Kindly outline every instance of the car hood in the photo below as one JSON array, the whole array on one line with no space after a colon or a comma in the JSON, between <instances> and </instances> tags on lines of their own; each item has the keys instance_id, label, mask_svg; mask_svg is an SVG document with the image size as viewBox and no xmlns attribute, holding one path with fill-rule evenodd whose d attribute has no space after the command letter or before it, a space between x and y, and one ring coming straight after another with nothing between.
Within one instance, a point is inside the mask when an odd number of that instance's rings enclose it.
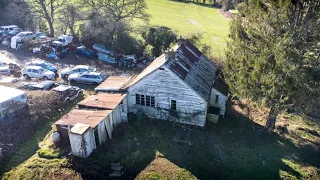
<instances>
[{"instance_id":1,"label":"car hood","mask_svg":"<svg viewBox=\"0 0 320 180\"><path fill-rule=\"evenodd\" d=\"M46 71L42 74L44 75L48 75L51 76L55 75L55 73L51 71Z\"/></svg>"},{"instance_id":2,"label":"car hood","mask_svg":"<svg viewBox=\"0 0 320 180\"><path fill-rule=\"evenodd\" d=\"M66 68L62 70L61 73L62 74L70 73L71 72L71 68Z\"/></svg>"}]
</instances>

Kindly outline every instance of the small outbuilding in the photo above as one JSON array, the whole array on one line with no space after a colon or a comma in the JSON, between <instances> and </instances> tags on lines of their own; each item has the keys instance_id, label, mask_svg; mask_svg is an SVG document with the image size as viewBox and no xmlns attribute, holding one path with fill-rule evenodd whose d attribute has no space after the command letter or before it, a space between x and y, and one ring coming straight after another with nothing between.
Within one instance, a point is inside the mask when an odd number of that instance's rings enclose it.
<instances>
[{"instance_id":1,"label":"small outbuilding","mask_svg":"<svg viewBox=\"0 0 320 180\"><path fill-rule=\"evenodd\" d=\"M77 123L70 131L69 133L70 143L73 155L79 157L86 158L96 149L96 145L94 137L94 133L90 126L86 124Z\"/></svg>"},{"instance_id":2,"label":"small outbuilding","mask_svg":"<svg viewBox=\"0 0 320 180\"><path fill-rule=\"evenodd\" d=\"M17 89L4 86L0 86L0 123L9 123L13 120L15 115L20 112L25 112L25 108L27 107L27 96L25 92Z\"/></svg>"}]
</instances>

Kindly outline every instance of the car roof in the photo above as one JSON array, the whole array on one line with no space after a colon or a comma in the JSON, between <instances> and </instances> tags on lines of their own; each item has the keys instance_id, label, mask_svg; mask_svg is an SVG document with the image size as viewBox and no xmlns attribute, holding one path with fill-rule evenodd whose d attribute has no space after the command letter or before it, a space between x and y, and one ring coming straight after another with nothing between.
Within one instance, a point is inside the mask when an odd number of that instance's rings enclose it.
<instances>
[{"instance_id":1,"label":"car roof","mask_svg":"<svg viewBox=\"0 0 320 180\"><path fill-rule=\"evenodd\" d=\"M18 28L18 26L16 25L10 25L6 26L0 26L0 28Z\"/></svg>"},{"instance_id":2,"label":"car roof","mask_svg":"<svg viewBox=\"0 0 320 180\"><path fill-rule=\"evenodd\" d=\"M47 62L44 61L37 60L35 61L30 62L30 63L35 64L42 64Z\"/></svg>"},{"instance_id":3,"label":"car roof","mask_svg":"<svg viewBox=\"0 0 320 180\"><path fill-rule=\"evenodd\" d=\"M69 89L73 87L71 86L65 85L61 85L59 86L52 89L52 90L61 92L64 91L68 90Z\"/></svg>"},{"instance_id":4,"label":"car roof","mask_svg":"<svg viewBox=\"0 0 320 180\"><path fill-rule=\"evenodd\" d=\"M44 69L42 67L38 66L27 66L26 69L35 69L39 70L40 69Z\"/></svg>"},{"instance_id":5,"label":"car roof","mask_svg":"<svg viewBox=\"0 0 320 180\"><path fill-rule=\"evenodd\" d=\"M93 72L86 72L82 74L85 75L98 75L98 76L102 74L103 73Z\"/></svg>"},{"instance_id":6,"label":"car roof","mask_svg":"<svg viewBox=\"0 0 320 180\"><path fill-rule=\"evenodd\" d=\"M34 32L28 31L24 31L19 33L23 34L32 33Z\"/></svg>"},{"instance_id":7,"label":"car roof","mask_svg":"<svg viewBox=\"0 0 320 180\"><path fill-rule=\"evenodd\" d=\"M80 68L84 68L88 69L90 67L87 65L77 65L71 69Z\"/></svg>"}]
</instances>

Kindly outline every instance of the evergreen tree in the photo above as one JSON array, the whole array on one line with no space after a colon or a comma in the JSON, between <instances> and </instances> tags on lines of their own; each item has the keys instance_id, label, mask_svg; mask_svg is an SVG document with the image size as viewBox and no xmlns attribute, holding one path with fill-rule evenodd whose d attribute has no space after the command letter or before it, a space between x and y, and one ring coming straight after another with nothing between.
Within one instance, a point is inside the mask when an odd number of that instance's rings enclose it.
<instances>
[{"instance_id":1,"label":"evergreen tree","mask_svg":"<svg viewBox=\"0 0 320 180\"><path fill-rule=\"evenodd\" d=\"M293 106L297 108L305 108L313 97L318 97L320 93L320 67L319 63L320 47L320 0L247 0L244 4L241 16L236 17L231 23L230 30L230 40L226 51L227 59L225 67L226 78L233 92L239 96L246 97L258 102L265 101L271 109L267 120L266 127L269 131L274 129L277 116L282 109L289 106Z\"/></svg>"}]
</instances>

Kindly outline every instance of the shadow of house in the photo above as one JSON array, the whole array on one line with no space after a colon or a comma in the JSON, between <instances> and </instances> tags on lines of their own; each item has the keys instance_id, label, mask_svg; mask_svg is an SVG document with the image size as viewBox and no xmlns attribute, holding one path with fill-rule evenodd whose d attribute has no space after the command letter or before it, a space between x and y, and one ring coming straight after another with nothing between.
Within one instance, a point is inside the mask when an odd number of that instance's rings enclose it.
<instances>
[{"instance_id":1,"label":"shadow of house","mask_svg":"<svg viewBox=\"0 0 320 180\"><path fill-rule=\"evenodd\" d=\"M87 159L77 159L73 161L73 168L80 173L84 179L105 179L111 171L109 163L118 162L127 167L126 176L122 178L133 179L155 159L157 153L161 153L163 158L167 159L174 164L187 170L200 179L280 179L280 175L284 172L298 178L304 177L297 170L284 160L294 161L300 164L309 164L318 167L317 163L319 158L315 152L320 152L314 147L298 147L289 140L275 133L261 133L253 130L252 125L259 129L263 129L263 127L255 123L241 114L235 111L231 111L224 121L218 124L209 124L204 128L186 125L159 120L150 120L146 119L141 122L136 119L130 119L128 124L122 124L114 132L116 137L98 149L92 156Z\"/></svg>"}]
</instances>

